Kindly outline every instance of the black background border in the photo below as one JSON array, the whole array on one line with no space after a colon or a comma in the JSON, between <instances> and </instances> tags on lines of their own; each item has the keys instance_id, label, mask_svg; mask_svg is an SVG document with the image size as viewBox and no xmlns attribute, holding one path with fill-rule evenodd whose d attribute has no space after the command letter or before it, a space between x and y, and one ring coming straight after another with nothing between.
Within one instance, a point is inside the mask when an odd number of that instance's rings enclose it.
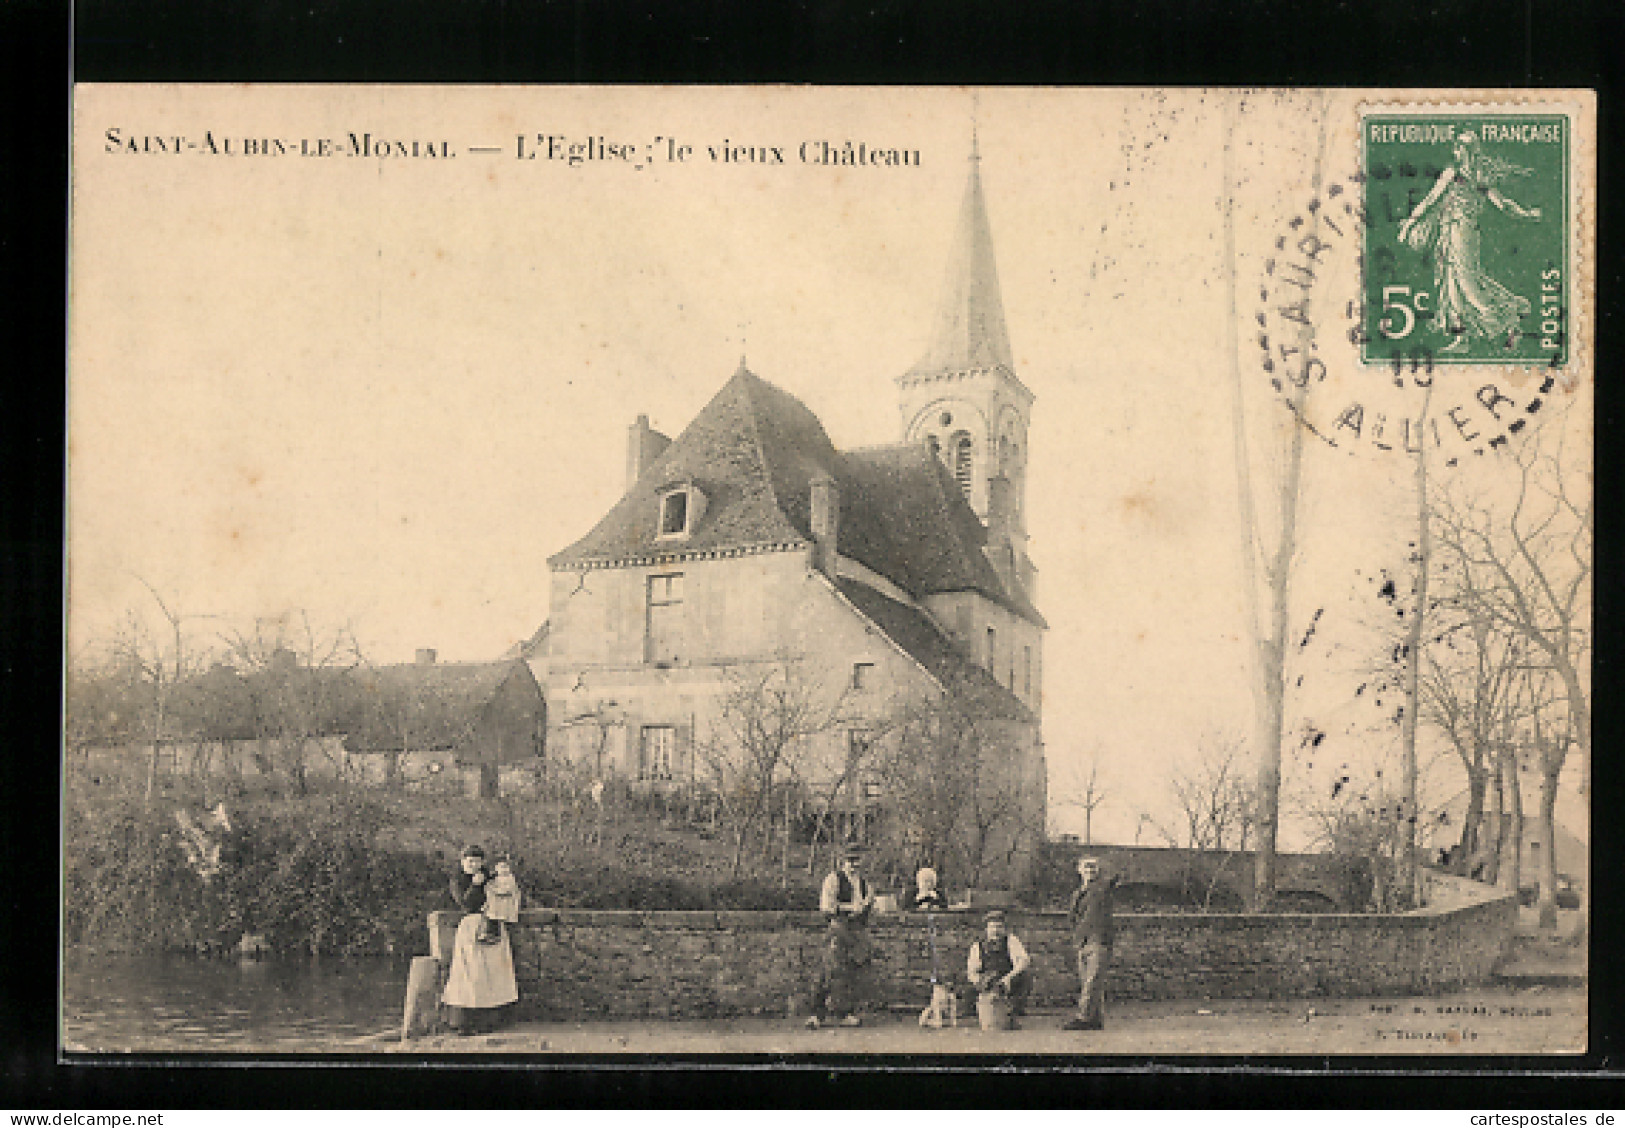
<instances>
[{"instance_id":1,"label":"black background border","mask_svg":"<svg viewBox=\"0 0 1625 1128\"><path fill-rule=\"evenodd\" d=\"M0 384L0 456L7 504L0 516L0 717L0 784L8 806L0 831L9 894L0 922L0 1073L11 1108L446 1108L453 1114L503 1106L849 1106L1444 1107L1572 1109L1620 1107L1619 977L1607 960L1592 961L1592 1052L1583 1059L1100 1059L1070 1073L1043 1059L976 1062L829 1058L818 1062L578 1063L564 1070L453 1058L420 1069L402 1061L274 1059L65 1064L56 1059L57 763L60 721L68 134L72 82L635 83L1505 86L1594 87L1600 98L1597 420L1600 574L1615 575L1616 430L1620 398L1606 377L1620 369L1620 271L1609 195L1620 150L1616 96L1625 46L1625 5L1609 3L1187 2L1165 0L873 2L677 3L672 0L87 0L78 4L12 0L0 8L0 57L13 89L0 119L0 179L12 370ZM1617 821L1621 772L1603 756L1595 763L1595 947L1620 952ZM1597 584L1596 747L1622 748L1611 693L1617 601L1607 585Z\"/></svg>"}]
</instances>

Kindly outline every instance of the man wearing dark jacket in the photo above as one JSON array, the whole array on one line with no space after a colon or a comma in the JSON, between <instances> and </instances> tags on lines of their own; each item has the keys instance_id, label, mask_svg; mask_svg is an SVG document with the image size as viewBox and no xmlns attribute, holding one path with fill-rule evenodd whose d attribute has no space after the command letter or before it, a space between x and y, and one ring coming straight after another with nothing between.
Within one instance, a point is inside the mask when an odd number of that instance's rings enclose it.
<instances>
[{"instance_id":1,"label":"man wearing dark jacket","mask_svg":"<svg viewBox=\"0 0 1625 1128\"><path fill-rule=\"evenodd\" d=\"M827 876L821 890L820 907L827 921L823 974L818 992L824 1018L851 1027L862 1025L860 1016L862 968L868 962L867 929L868 918L875 899L871 887L861 874L862 852L857 846L845 848L840 866ZM815 1014L807 1020L807 1027L816 1028L821 1024L820 1016Z\"/></svg>"},{"instance_id":2,"label":"man wearing dark jacket","mask_svg":"<svg viewBox=\"0 0 1625 1128\"><path fill-rule=\"evenodd\" d=\"M1112 895L1118 878L1101 879L1098 858L1086 857L1079 860L1080 886L1073 896L1069 911L1080 981L1079 1015L1065 1024L1067 1030L1103 1030L1104 979L1110 964L1115 935L1113 917Z\"/></svg>"}]
</instances>

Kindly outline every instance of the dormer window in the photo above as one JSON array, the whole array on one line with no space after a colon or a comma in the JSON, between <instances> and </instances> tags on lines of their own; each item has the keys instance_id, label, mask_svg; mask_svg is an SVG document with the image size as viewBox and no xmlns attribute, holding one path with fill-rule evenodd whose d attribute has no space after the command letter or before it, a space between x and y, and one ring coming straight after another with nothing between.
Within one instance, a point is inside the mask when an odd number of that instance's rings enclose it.
<instances>
[{"instance_id":1,"label":"dormer window","mask_svg":"<svg viewBox=\"0 0 1625 1128\"><path fill-rule=\"evenodd\" d=\"M688 536L697 524L703 510L704 502L703 494L691 484L684 484L667 489L659 496L658 537L662 539L675 539Z\"/></svg>"},{"instance_id":2,"label":"dormer window","mask_svg":"<svg viewBox=\"0 0 1625 1128\"><path fill-rule=\"evenodd\" d=\"M688 520L688 496L686 491L678 491L665 495L661 500L660 536L678 536L687 532Z\"/></svg>"}]
</instances>

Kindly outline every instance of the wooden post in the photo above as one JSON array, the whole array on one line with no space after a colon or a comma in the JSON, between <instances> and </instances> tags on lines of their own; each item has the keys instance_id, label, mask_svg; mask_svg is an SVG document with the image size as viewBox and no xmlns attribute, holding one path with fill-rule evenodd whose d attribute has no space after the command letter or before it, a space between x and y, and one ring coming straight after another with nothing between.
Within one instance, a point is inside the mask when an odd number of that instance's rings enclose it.
<instances>
[{"instance_id":1,"label":"wooden post","mask_svg":"<svg viewBox=\"0 0 1625 1128\"><path fill-rule=\"evenodd\" d=\"M429 925L431 957L449 967L452 956L456 931L464 914L454 911L436 911L429 914Z\"/></svg>"}]
</instances>

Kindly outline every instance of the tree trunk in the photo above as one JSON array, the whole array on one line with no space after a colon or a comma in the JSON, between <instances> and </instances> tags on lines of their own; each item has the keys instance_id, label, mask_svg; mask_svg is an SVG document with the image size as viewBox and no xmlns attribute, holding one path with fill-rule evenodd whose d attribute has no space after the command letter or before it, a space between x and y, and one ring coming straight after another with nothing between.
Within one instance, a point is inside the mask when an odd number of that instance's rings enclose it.
<instances>
[{"instance_id":1,"label":"tree trunk","mask_svg":"<svg viewBox=\"0 0 1625 1128\"><path fill-rule=\"evenodd\" d=\"M1555 929L1557 923L1555 843L1556 831L1555 816L1559 771L1544 767L1542 774L1542 780L1537 827L1540 841L1536 862L1539 885L1538 905L1538 923L1541 928Z\"/></svg>"},{"instance_id":2,"label":"tree trunk","mask_svg":"<svg viewBox=\"0 0 1625 1128\"><path fill-rule=\"evenodd\" d=\"M1292 561L1296 548L1296 527L1303 458L1304 429L1299 420L1311 382L1306 378L1302 387L1290 380L1287 451L1277 496L1280 522L1275 550L1265 564L1264 579L1269 598L1268 635L1260 637L1257 607L1257 529L1248 464L1237 335L1236 263L1233 206L1234 102L1226 100L1223 190L1224 272L1228 295L1227 336L1235 393L1233 419L1235 435L1249 632L1254 642L1255 751L1259 759L1257 804L1259 828L1253 885L1253 909L1262 912L1273 900L1276 888L1281 774L1281 743L1284 724L1285 670ZM1322 102L1311 182L1313 192L1320 192L1326 137L1326 111ZM1313 331L1305 323L1296 346L1305 356L1313 346ZM1304 237L1317 236L1321 224L1318 210L1310 216Z\"/></svg>"},{"instance_id":3,"label":"tree trunk","mask_svg":"<svg viewBox=\"0 0 1625 1128\"><path fill-rule=\"evenodd\" d=\"M815 823L808 850L806 872L810 875L815 872L817 854L820 843L825 831L829 816L827 805L824 810L820 811Z\"/></svg>"},{"instance_id":4,"label":"tree trunk","mask_svg":"<svg viewBox=\"0 0 1625 1128\"><path fill-rule=\"evenodd\" d=\"M145 793L145 800L150 803L154 795L159 768L163 732L165 723L165 694L161 685L159 686L156 702L153 740L149 762Z\"/></svg>"},{"instance_id":5,"label":"tree trunk","mask_svg":"<svg viewBox=\"0 0 1625 1128\"><path fill-rule=\"evenodd\" d=\"M1414 602L1407 634L1405 680L1405 712L1401 725L1402 787L1401 836L1397 880L1401 908L1414 907L1417 875L1417 836L1418 812L1416 739L1420 708L1419 678L1422 662L1431 548L1427 488L1426 442L1419 439L1416 454L1416 486L1418 537ZM1424 399L1418 430L1424 432L1431 389L1431 381Z\"/></svg>"},{"instance_id":6,"label":"tree trunk","mask_svg":"<svg viewBox=\"0 0 1625 1128\"><path fill-rule=\"evenodd\" d=\"M1265 640L1260 633L1258 587L1258 529L1251 480L1239 349L1234 206L1234 141L1236 108L1231 97L1224 102L1224 124L1222 221L1224 262L1222 268L1227 294L1226 345L1234 385L1232 419L1237 475L1239 515L1238 529L1241 543L1247 634L1253 645L1253 687L1256 752L1259 757L1259 791L1260 843L1254 877L1254 907L1258 907L1272 897L1275 884L1275 844L1278 815L1279 765L1279 708L1271 721L1271 696L1268 669L1272 665ZM1272 699L1279 705L1279 694Z\"/></svg>"},{"instance_id":7,"label":"tree trunk","mask_svg":"<svg viewBox=\"0 0 1625 1128\"><path fill-rule=\"evenodd\" d=\"M1481 879L1491 884L1499 884L1501 877L1505 835L1505 771L1504 758L1497 752L1493 764L1493 773L1488 783L1490 805L1481 822L1476 851L1465 856L1466 867L1463 876L1474 877L1478 860L1482 859L1484 870Z\"/></svg>"},{"instance_id":8,"label":"tree trunk","mask_svg":"<svg viewBox=\"0 0 1625 1128\"><path fill-rule=\"evenodd\" d=\"M791 800L789 788L784 790L783 813L783 833L781 855L781 886L787 888L788 880L791 828Z\"/></svg>"},{"instance_id":9,"label":"tree trunk","mask_svg":"<svg viewBox=\"0 0 1625 1128\"><path fill-rule=\"evenodd\" d=\"M1483 765L1481 749L1476 766L1467 766L1468 784L1468 801L1458 842L1456 856L1463 865L1478 852L1485 839L1483 824L1485 816L1484 807L1488 782L1488 773Z\"/></svg>"},{"instance_id":10,"label":"tree trunk","mask_svg":"<svg viewBox=\"0 0 1625 1128\"><path fill-rule=\"evenodd\" d=\"M740 872L748 829L747 823L741 822L736 828L736 841L730 869L730 880L737 880Z\"/></svg>"},{"instance_id":11,"label":"tree trunk","mask_svg":"<svg viewBox=\"0 0 1625 1128\"><path fill-rule=\"evenodd\" d=\"M1510 872L1509 883L1515 893L1521 888L1523 871L1522 866L1523 857L1522 847L1525 836L1525 822L1520 778L1516 757L1510 750L1507 759L1507 793L1509 808L1501 844L1501 853Z\"/></svg>"}]
</instances>

